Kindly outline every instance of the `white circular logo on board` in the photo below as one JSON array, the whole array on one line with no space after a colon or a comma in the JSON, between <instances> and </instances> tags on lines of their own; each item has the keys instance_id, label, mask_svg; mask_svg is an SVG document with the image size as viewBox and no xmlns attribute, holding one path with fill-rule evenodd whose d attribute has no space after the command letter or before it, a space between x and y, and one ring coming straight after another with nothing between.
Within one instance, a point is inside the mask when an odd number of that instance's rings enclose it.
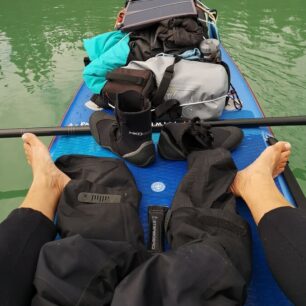
<instances>
[{"instance_id":1,"label":"white circular logo on board","mask_svg":"<svg viewBox=\"0 0 306 306\"><path fill-rule=\"evenodd\" d=\"M151 189L155 192L161 192L165 190L166 186L163 182L154 182L153 184L152 182Z\"/></svg>"}]
</instances>

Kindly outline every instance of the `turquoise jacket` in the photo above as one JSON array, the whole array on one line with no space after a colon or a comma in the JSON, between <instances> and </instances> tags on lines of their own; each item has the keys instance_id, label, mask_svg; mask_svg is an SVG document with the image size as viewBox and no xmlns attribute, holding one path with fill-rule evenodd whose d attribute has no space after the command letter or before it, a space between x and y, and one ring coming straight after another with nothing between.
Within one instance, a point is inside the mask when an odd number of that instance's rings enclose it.
<instances>
[{"instance_id":1,"label":"turquoise jacket","mask_svg":"<svg viewBox=\"0 0 306 306\"><path fill-rule=\"evenodd\" d=\"M94 93L100 93L106 82L106 76L107 72L126 65L128 56L130 51L128 43L129 43L129 35L120 31L115 31L111 32L108 32L83 41L85 49L91 61L91 63L84 68L83 75L83 79L90 90Z\"/></svg>"}]
</instances>

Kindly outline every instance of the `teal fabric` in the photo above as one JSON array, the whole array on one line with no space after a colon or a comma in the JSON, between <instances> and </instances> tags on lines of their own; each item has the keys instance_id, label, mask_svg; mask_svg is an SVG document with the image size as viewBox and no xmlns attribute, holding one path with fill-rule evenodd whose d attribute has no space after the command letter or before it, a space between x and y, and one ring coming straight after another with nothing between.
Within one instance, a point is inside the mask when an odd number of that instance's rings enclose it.
<instances>
[{"instance_id":1,"label":"teal fabric","mask_svg":"<svg viewBox=\"0 0 306 306\"><path fill-rule=\"evenodd\" d=\"M107 72L126 65L128 56L130 51L128 43L129 43L129 35L120 31L114 31L99 35L89 39L84 39L84 47L91 61L91 63L84 68L83 75L83 79L90 90L94 93L100 93L106 82L106 76Z\"/></svg>"}]
</instances>

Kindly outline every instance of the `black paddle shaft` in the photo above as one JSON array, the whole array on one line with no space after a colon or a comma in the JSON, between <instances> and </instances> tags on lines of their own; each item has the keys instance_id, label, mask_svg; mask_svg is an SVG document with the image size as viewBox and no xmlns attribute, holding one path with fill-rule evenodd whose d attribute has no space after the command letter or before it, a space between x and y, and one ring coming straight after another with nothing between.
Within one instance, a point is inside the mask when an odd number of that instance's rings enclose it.
<instances>
[{"instance_id":1,"label":"black paddle shaft","mask_svg":"<svg viewBox=\"0 0 306 306\"><path fill-rule=\"evenodd\" d=\"M11 138L20 137L25 133L32 133L36 135L37 136L47 136L68 135L89 135L90 131L89 126L82 126L80 127L71 126L67 127L51 127L29 128L24 128L4 129L0 129L0 138Z\"/></svg>"},{"instance_id":2,"label":"black paddle shaft","mask_svg":"<svg viewBox=\"0 0 306 306\"><path fill-rule=\"evenodd\" d=\"M306 125L306 116L293 116L289 117L277 117L255 118L242 119L210 121L203 121L203 123L214 127L221 126L235 126L243 128L250 128L264 126L291 126ZM46 136L69 135L90 135L90 130L89 126L70 126L68 127L52 127L30 128L22 128L4 129L0 129L0 138L12 138L19 137L25 133L32 133L38 136ZM163 126L166 122L157 122L152 124L152 128L153 132L159 132Z\"/></svg>"},{"instance_id":3,"label":"black paddle shaft","mask_svg":"<svg viewBox=\"0 0 306 306\"><path fill-rule=\"evenodd\" d=\"M224 120L205 122L208 124L212 126L235 126L243 128L248 128L264 126L289 126L306 125L306 116L292 116L288 117L276 117L256 118L240 119L228 120Z\"/></svg>"}]
</instances>

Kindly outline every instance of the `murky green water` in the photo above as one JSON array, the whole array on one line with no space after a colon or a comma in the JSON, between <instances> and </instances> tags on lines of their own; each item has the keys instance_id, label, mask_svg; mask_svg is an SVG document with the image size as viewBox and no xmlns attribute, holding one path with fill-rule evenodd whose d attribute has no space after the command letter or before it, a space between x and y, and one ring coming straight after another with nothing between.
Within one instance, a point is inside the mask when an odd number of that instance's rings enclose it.
<instances>
[{"instance_id":1,"label":"murky green water","mask_svg":"<svg viewBox=\"0 0 306 306\"><path fill-rule=\"evenodd\" d=\"M0 0L0 128L54 126L58 124L72 97L81 82L82 59L85 54L82 48L82 39L107 31L112 29L115 15L123 1L89 0L85 1L77 0L29 0L25 2L20 0L8 1ZM214 1L210 0L206 4L219 10L219 28L223 42L243 72L260 102L267 116L301 115L306 113L306 28L306 7L302 0L293 0L289 2L282 2L274 0L256 1L246 0ZM0 219L21 202L31 181L31 173L24 159L21 141L17 139L1 139L0 144ZM306 127L289 127L287 128L274 128L277 138L291 141L293 148L291 166L303 189L306 193L306 142L304 138ZM50 138L43 140L48 143Z\"/></svg>"}]
</instances>

